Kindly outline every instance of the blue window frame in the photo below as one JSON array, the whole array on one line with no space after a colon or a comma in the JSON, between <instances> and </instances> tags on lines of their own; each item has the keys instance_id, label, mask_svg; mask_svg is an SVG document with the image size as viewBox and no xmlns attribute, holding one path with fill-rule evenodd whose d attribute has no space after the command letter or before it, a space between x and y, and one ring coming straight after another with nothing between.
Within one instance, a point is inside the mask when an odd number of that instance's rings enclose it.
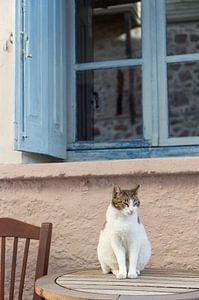
<instances>
[{"instance_id":1,"label":"blue window frame","mask_svg":"<svg viewBox=\"0 0 199 300\"><path fill-rule=\"evenodd\" d=\"M199 11L199 4L193 1L182 3L173 2L170 0L165 1L157 1L157 9L159 13L157 16L157 24L159 24L157 34L159 49L157 53L159 81L158 82L159 104L160 108L159 110L160 120L159 125L160 131L159 136L159 145L163 146L190 145L199 145L198 118L192 124L191 118L198 111L197 106L198 99L193 96L194 92L199 82L193 75L195 67L198 68L199 57L199 53L194 41L191 40L199 34L193 28L199 24L199 19L197 15ZM180 121L182 123L187 124L186 132L179 134L171 132L170 125L169 98L169 93L171 93L172 100L175 102L175 94L180 91L179 95L186 98L187 102L187 106L185 109L189 110L188 113L181 111L184 120ZM182 74L189 74L190 78L181 78L181 84L173 82L171 80L176 80L174 76L169 81L169 76L176 73L182 77L178 69L182 69ZM174 48L169 39L172 34L170 33L173 29L176 25L176 42L180 42L181 47ZM179 13L177 14L179 19L176 20L174 13L177 3L178 5ZM193 112L191 105L191 97L196 105ZM169 22L168 14L171 14L171 22ZM170 106L175 106L171 102ZM188 122L184 121L187 117ZM196 130L193 132L194 126ZM171 88L174 90L170 92ZM182 40L177 40L181 38Z\"/></svg>"},{"instance_id":2,"label":"blue window frame","mask_svg":"<svg viewBox=\"0 0 199 300\"><path fill-rule=\"evenodd\" d=\"M152 110L152 105L150 105L151 95L147 100L147 95L150 91L149 86L149 82L146 78L151 78L150 73L150 65L151 59L147 59L151 54L151 48L147 46L150 43L151 33L149 29L151 27L150 23L150 19L143 15L150 11L150 5L148 1L143 1L145 9L142 9L143 20L145 20L142 26L143 43L142 52L142 58L126 59L116 59L93 62L76 63L76 45L77 41L75 38L75 17L78 13L75 13L75 1L68 1L68 11L70 11L70 17L68 20L68 26L72 25L72 29L68 37L68 41L70 41L70 50L71 56L69 68L70 72L68 85L70 93L69 98L69 109L71 113L69 117L68 129L68 157L73 160L80 159L127 158L129 154L132 150L135 154L142 147L143 149L148 148L150 142L152 122L151 114ZM147 123L143 125L144 138L134 138L130 140L124 140L116 141L110 138L109 140L101 141L92 140L80 141L77 138L77 107L73 100L77 98L76 81L76 74L80 72L87 72L91 71L95 72L103 70L115 70L129 67L140 67L143 73L144 83L142 88L143 100L143 121ZM124 149L128 149L126 153ZM150 63L146 63L147 60Z\"/></svg>"},{"instance_id":3,"label":"blue window frame","mask_svg":"<svg viewBox=\"0 0 199 300\"><path fill-rule=\"evenodd\" d=\"M180 4L178 0L159 0L121 1L125 5L114 6L112 1L108 1L111 5L104 7L94 6L96 1L86 0L81 2L85 7L78 7L80 2L73 0L66 1L62 0L55 1L49 0L21 0L20 4L16 0L16 49L15 53L16 71L16 125L15 148L19 150L46 154L72 161L77 160L119 159L150 157L199 155L199 134L197 130L197 112L199 111L197 101L197 69L199 61L197 43L193 46L194 40L197 40L197 33L193 31L187 38L187 31L197 27L199 7L195 1L189 2L190 10L184 9L187 4ZM120 83L124 81L127 73L141 78L141 86L139 91L142 99L138 109L141 113L141 120L142 128L140 134L131 134L129 138L124 135L116 138L110 134L105 138L95 136L93 120L97 125L98 120L93 114L91 106L97 94L94 88L99 88L99 82L96 78L120 78ZM106 21L108 17L114 22L114 14L122 10L126 11L128 7L134 10L139 8L140 20L136 26L141 28L140 51L138 55L129 54L128 50L131 46L126 38L126 51L111 57L109 53L97 59L92 47L96 40L89 41L92 22L90 13L97 15L100 20ZM82 25L87 26L87 33L83 33L85 39L81 40L81 31ZM186 47L186 39L193 42L190 51ZM175 41L179 44L175 48L170 40ZM101 86L106 83L106 79L101 79ZM111 109L105 101L104 108ZM179 14L175 14L177 4ZM126 30L126 37L131 32ZM41 17L39 23L36 15ZM80 51L84 46L84 54ZM179 82L180 75L183 83ZM129 90L133 89L129 83ZM84 13L80 16L81 9ZM175 31L175 36L170 36ZM188 98L193 98L192 103ZM36 93L38 87L40 92Z\"/></svg>"}]
</instances>

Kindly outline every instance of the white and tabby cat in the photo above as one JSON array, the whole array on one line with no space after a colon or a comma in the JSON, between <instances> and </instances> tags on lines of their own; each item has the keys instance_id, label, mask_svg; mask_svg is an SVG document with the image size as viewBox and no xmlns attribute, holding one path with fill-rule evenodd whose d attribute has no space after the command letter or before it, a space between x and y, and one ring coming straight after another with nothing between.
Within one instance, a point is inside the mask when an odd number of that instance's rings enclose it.
<instances>
[{"instance_id":1,"label":"white and tabby cat","mask_svg":"<svg viewBox=\"0 0 199 300\"><path fill-rule=\"evenodd\" d=\"M138 207L140 206L140 202L138 198L138 194L139 184L136 188L129 190L123 190L118 186L113 187L113 193L112 200L107 210L106 217L106 222L103 229L101 231L97 250L98 254L98 258L103 272L106 273L112 272L118 279L129 278L136 278L144 268L151 256L151 246L144 227L139 218L138 213Z\"/></svg>"}]
</instances>

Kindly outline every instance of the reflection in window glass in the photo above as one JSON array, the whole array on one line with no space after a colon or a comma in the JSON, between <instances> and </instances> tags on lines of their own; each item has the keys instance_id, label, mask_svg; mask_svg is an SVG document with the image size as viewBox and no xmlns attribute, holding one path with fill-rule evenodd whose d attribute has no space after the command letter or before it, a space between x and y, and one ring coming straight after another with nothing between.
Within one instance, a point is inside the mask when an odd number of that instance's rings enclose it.
<instances>
[{"instance_id":1,"label":"reflection in window glass","mask_svg":"<svg viewBox=\"0 0 199 300\"><path fill-rule=\"evenodd\" d=\"M199 51L199 1L191 0L185 0L181 1L177 0L166 0L167 22L167 55L176 55L183 54L194 53Z\"/></svg>"},{"instance_id":2,"label":"reflection in window glass","mask_svg":"<svg viewBox=\"0 0 199 300\"><path fill-rule=\"evenodd\" d=\"M191 62L189 63L177 63L168 65L168 84L169 126L169 137L178 137L199 136L199 62Z\"/></svg>"},{"instance_id":3,"label":"reflection in window glass","mask_svg":"<svg viewBox=\"0 0 199 300\"><path fill-rule=\"evenodd\" d=\"M92 140L101 141L109 139L109 140L128 139L137 138L142 136L142 97L141 74L141 70L140 66L135 68L108 69L102 70L77 72L77 117L78 133L77 131L78 140Z\"/></svg>"},{"instance_id":4,"label":"reflection in window glass","mask_svg":"<svg viewBox=\"0 0 199 300\"><path fill-rule=\"evenodd\" d=\"M76 0L76 55L77 63L116 59L133 58L137 58L141 56L141 1L129 0L119 0L115 1L111 0Z\"/></svg>"}]
</instances>

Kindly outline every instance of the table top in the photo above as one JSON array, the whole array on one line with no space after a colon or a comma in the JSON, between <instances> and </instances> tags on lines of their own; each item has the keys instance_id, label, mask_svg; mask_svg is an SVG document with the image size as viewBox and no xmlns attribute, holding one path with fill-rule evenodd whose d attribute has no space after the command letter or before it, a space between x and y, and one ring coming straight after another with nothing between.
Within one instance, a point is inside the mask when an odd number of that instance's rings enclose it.
<instances>
[{"instance_id":1,"label":"table top","mask_svg":"<svg viewBox=\"0 0 199 300\"><path fill-rule=\"evenodd\" d=\"M35 290L38 295L43 297L48 300L70 300L74 299L113 300L137 300L146 299L150 300L155 299L162 299L166 300L179 299L199 299L199 272L189 272L170 270L145 269L137 279L127 279L119 280L112 274L102 274L101 270L84 270L68 271L63 274L44 276L36 281Z\"/></svg>"}]
</instances>

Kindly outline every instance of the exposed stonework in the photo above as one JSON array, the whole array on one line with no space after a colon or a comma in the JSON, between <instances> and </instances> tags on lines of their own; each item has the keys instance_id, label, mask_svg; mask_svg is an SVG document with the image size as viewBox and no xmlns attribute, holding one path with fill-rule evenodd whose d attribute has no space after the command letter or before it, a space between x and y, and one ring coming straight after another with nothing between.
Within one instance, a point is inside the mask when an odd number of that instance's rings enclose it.
<instances>
[{"instance_id":1,"label":"exposed stonework","mask_svg":"<svg viewBox=\"0 0 199 300\"><path fill-rule=\"evenodd\" d=\"M94 110L95 134L95 140L110 139L129 139L142 136L142 107L141 100L142 96L141 75L141 68L137 67L135 68L120 68L119 71L122 72L123 80L122 95L121 93L122 103L122 114L118 116L117 111L118 87L120 83L118 80L118 69L111 69L99 71L95 71L94 76L94 88L99 96L99 108ZM95 49L94 47L95 60L120 59L128 57L126 51L126 45L124 29L124 17L119 17L111 21L103 23L104 22L95 23L94 41ZM131 40L132 53L131 57L136 58L141 57L141 51L140 28L134 28L133 32L133 36ZM133 116L131 112L131 103L135 111Z\"/></svg>"},{"instance_id":2,"label":"exposed stonework","mask_svg":"<svg viewBox=\"0 0 199 300\"><path fill-rule=\"evenodd\" d=\"M186 136L199 136L199 124L198 120L199 112L199 62L188 62L186 63L169 64L168 69L168 76L169 80L168 84L169 106L169 133L171 137ZM168 46L168 54L173 55L191 53L197 53L199 45L199 37L198 32L199 26L199 22L187 22L189 23L169 24L167 32Z\"/></svg>"},{"instance_id":3,"label":"exposed stonework","mask_svg":"<svg viewBox=\"0 0 199 300\"><path fill-rule=\"evenodd\" d=\"M116 139L138 137L142 135L141 73L139 69L133 70L133 81L130 77L128 69L121 69L124 75L123 104L123 111L121 116L116 114L118 91L117 73L116 70L107 70L95 72L95 88L99 95L99 108L95 110L95 140L101 140L111 138ZM199 136L199 124L198 120L199 112L199 62L187 62L187 63L168 64L168 92L169 124L169 133L171 137L182 136ZM95 60L106 59L115 59L126 58L125 47L125 40L120 38L124 30L121 19L117 22L107 23L100 23L95 25ZM198 33L199 27L199 22L181 22L179 23L169 23L167 29L168 55L192 53L197 53L199 48L199 37ZM131 41L132 45L132 57L139 57L140 51L140 38L137 27L137 38L132 37ZM129 97L129 91L133 90L134 105L136 114L134 121L132 125Z\"/></svg>"}]
</instances>

